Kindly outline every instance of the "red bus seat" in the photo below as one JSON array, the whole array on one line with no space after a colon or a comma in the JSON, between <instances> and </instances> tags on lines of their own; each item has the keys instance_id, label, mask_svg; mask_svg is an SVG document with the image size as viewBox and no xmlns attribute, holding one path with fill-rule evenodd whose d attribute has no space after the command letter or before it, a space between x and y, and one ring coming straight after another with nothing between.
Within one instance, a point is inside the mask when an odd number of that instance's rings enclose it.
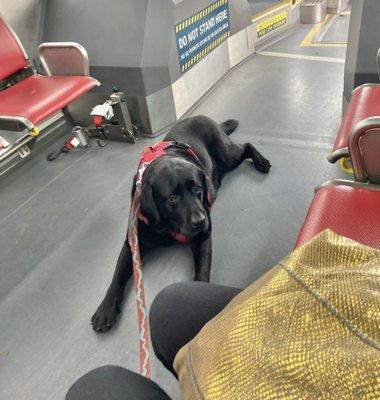
<instances>
[{"instance_id":1,"label":"red bus seat","mask_svg":"<svg viewBox=\"0 0 380 400\"><path fill-rule=\"evenodd\" d=\"M380 117L380 84L365 84L358 87L353 91L352 96L338 132L332 151L328 156L328 160L333 163L339 159L349 155L349 140L350 134L359 123L371 117ZM376 126L371 127L376 129Z\"/></svg>"},{"instance_id":2,"label":"red bus seat","mask_svg":"<svg viewBox=\"0 0 380 400\"><path fill-rule=\"evenodd\" d=\"M89 91L97 85L97 81L90 77L86 76L44 76L35 74L10 87L6 90L0 91L0 120L2 115L7 116L24 117L34 125L37 125L62 109Z\"/></svg>"},{"instance_id":3,"label":"red bus seat","mask_svg":"<svg viewBox=\"0 0 380 400\"><path fill-rule=\"evenodd\" d=\"M4 79L16 72L28 66L26 60L27 56L23 48L21 47L17 37L15 36L13 31L11 31L9 27L1 17L0 14L0 40L1 44L0 49L0 80Z\"/></svg>"},{"instance_id":4,"label":"red bus seat","mask_svg":"<svg viewBox=\"0 0 380 400\"><path fill-rule=\"evenodd\" d=\"M328 228L337 233L369 246L380 249L380 186L340 180L324 183L317 189L304 222L299 233L295 246L298 247L310 240L324 230Z\"/></svg>"},{"instance_id":5,"label":"red bus seat","mask_svg":"<svg viewBox=\"0 0 380 400\"><path fill-rule=\"evenodd\" d=\"M0 91L0 121L15 122L25 126L32 131L36 125L44 121L99 84L97 80L88 76L88 60L86 51L75 43L65 43L63 45L81 48L80 52L83 60L83 64L87 67L79 77L69 71L63 76L45 76L34 74ZM28 67L27 55L15 33L0 14L0 80L4 80ZM70 64L70 60L63 53L56 52L52 59L57 63L57 54L62 60L62 64ZM46 66L48 60L43 60ZM53 75L49 70L48 75ZM52 42L51 46L55 50Z\"/></svg>"}]
</instances>

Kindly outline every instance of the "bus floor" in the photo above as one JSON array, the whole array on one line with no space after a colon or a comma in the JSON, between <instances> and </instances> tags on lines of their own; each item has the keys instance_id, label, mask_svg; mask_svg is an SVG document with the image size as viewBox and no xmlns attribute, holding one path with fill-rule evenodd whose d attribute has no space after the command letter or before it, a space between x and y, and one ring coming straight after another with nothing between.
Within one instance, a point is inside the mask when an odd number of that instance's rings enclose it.
<instances>
[{"instance_id":1,"label":"bus floor","mask_svg":"<svg viewBox=\"0 0 380 400\"><path fill-rule=\"evenodd\" d=\"M61 400L72 383L82 375L95 367L112 364L138 371L138 348L135 299L131 281L127 286L124 305L118 324L106 334L95 334L89 320L103 297L108 286L125 236L129 209L131 184L141 150L146 146L161 139L144 139L133 145L112 142L105 149L94 145L87 151L78 150L62 156L52 164L45 161L46 153L57 147L56 143L4 178L0 187L0 400ZM338 165L329 165L326 159L341 119L341 111L344 65L344 49L298 47L301 38L310 28L300 27L292 34L241 65L194 110L193 114L205 114L219 121L235 117L241 124L231 138L238 142L252 142L274 165L269 175L259 174L248 161L226 177L212 211L213 227L213 264L211 281L216 284L246 287L290 252L313 195L313 188L327 179L343 177ZM148 306L163 287L175 282L192 280L193 272L191 253L186 245L176 245L171 248L159 249L145 260L144 275ZM179 398L178 383L153 356L152 377L175 399Z\"/></svg>"}]
</instances>

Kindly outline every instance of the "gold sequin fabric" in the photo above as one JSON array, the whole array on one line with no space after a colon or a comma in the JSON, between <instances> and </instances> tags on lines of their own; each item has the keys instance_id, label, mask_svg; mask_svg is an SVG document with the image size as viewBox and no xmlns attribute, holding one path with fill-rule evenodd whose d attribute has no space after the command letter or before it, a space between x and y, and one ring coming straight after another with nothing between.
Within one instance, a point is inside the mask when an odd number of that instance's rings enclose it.
<instances>
[{"instance_id":1,"label":"gold sequin fabric","mask_svg":"<svg viewBox=\"0 0 380 400\"><path fill-rule=\"evenodd\" d=\"M234 399L239 400L258 399L262 400L295 399L361 399L380 400L380 251L365 246L326 230L311 241L293 252L265 276L238 295L219 315L209 322L193 340L181 349L176 358L174 366L179 376L183 399Z\"/></svg>"}]
</instances>

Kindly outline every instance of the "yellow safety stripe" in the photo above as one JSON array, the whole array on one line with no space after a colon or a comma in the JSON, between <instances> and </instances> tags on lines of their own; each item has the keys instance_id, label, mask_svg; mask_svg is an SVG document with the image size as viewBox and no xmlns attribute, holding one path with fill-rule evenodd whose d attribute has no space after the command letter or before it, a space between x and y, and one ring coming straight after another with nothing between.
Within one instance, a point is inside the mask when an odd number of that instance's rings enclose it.
<instances>
[{"instance_id":1,"label":"yellow safety stripe","mask_svg":"<svg viewBox=\"0 0 380 400\"><path fill-rule=\"evenodd\" d=\"M183 21L182 21L176 25L175 26L175 32L177 33L179 32L188 26L202 18L203 18L221 6L228 3L228 0L218 0L209 6L195 14Z\"/></svg>"}]
</instances>

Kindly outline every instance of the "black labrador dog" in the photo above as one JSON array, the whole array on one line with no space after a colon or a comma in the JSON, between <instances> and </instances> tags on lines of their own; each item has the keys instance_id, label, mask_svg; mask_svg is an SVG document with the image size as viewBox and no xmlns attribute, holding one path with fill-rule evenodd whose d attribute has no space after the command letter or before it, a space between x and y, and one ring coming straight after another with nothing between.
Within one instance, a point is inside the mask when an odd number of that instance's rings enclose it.
<instances>
[{"instance_id":1,"label":"black labrador dog","mask_svg":"<svg viewBox=\"0 0 380 400\"><path fill-rule=\"evenodd\" d=\"M210 277L212 245L211 234L210 208L215 199L223 177L228 172L239 166L245 159L250 159L257 170L267 174L271 167L270 162L259 153L251 143L237 144L231 141L229 135L238 127L238 120L229 120L219 125L210 118L203 116L196 116L183 120L175 125L163 141L173 141L173 145L167 148L164 155L152 162L143 173L140 204L142 217L138 225L140 252L142 257L153 247L159 245L170 245L176 240L189 242L193 253L196 280L208 282ZM92 324L95 331L104 332L110 329L114 324L122 302L126 283L133 273L131 251L128 241L126 239L119 256L113 278L105 297L92 318ZM131 192L133 197L135 189L135 183Z\"/></svg>"}]
</instances>

